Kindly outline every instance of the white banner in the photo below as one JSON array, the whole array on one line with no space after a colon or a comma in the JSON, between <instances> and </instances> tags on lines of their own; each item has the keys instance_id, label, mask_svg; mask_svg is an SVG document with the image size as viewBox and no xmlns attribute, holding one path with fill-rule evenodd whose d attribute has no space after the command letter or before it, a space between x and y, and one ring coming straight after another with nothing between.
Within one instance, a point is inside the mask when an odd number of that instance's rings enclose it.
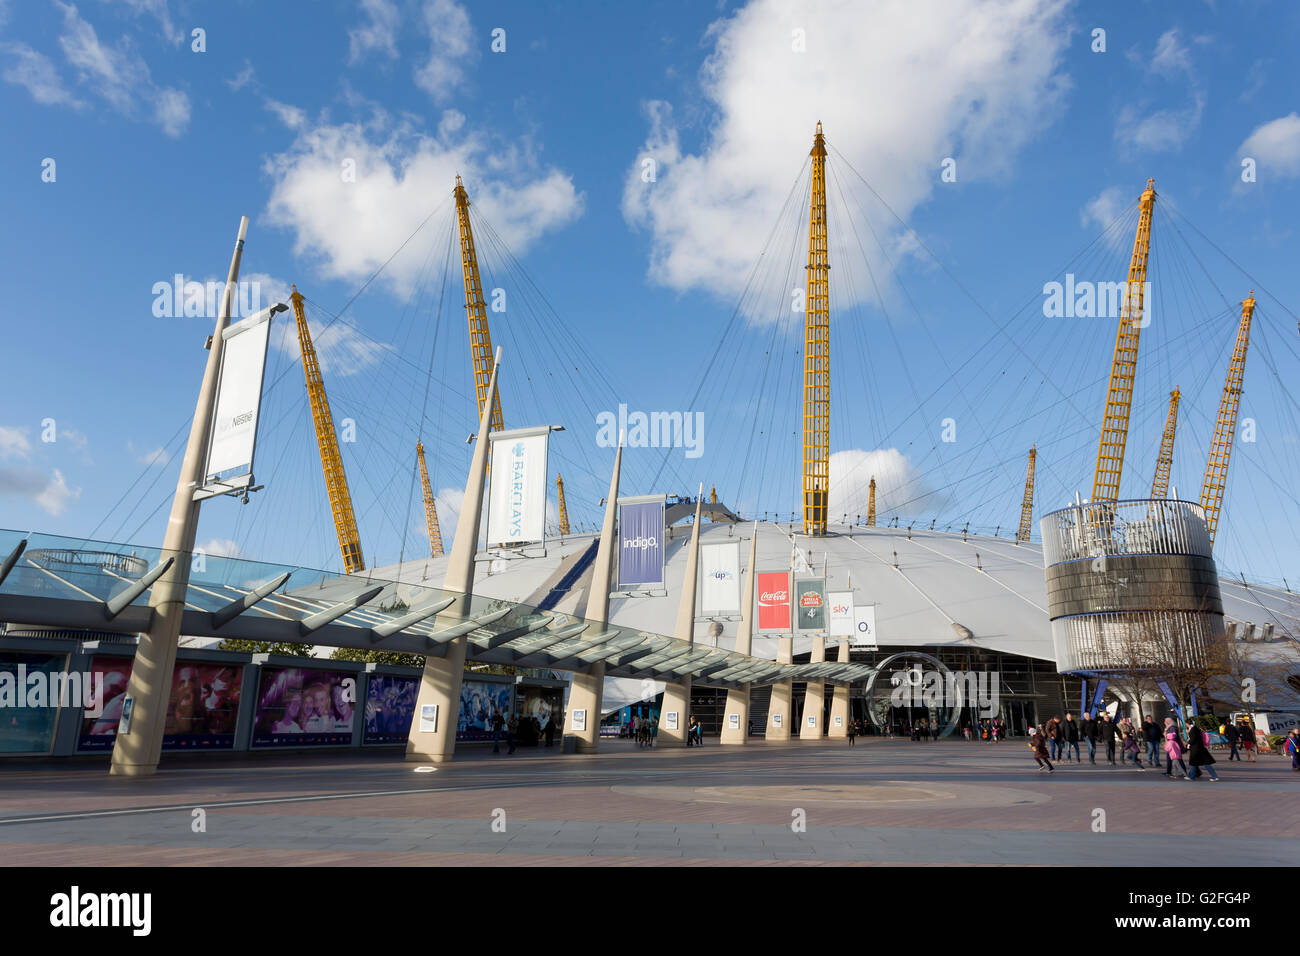
<instances>
[{"instance_id":1,"label":"white banner","mask_svg":"<svg viewBox=\"0 0 1300 956\"><path fill-rule=\"evenodd\" d=\"M492 435L492 457L488 508L487 547L522 544L544 540L547 479L546 472L549 428L532 434L521 435L509 432L499 432Z\"/></svg>"},{"instance_id":2,"label":"white banner","mask_svg":"<svg viewBox=\"0 0 1300 956\"><path fill-rule=\"evenodd\" d=\"M270 310L266 310L230 326L223 332L223 349L213 425L204 475L208 477L234 470L251 471L256 437L271 316Z\"/></svg>"},{"instance_id":3,"label":"white banner","mask_svg":"<svg viewBox=\"0 0 1300 956\"><path fill-rule=\"evenodd\" d=\"M853 608L855 625L851 646L878 649L878 643L874 605Z\"/></svg>"},{"instance_id":4,"label":"white banner","mask_svg":"<svg viewBox=\"0 0 1300 956\"><path fill-rule=\"evenodd\" d=\"M832 637L852 637L855 632L855 625L853 591L835 591L827 593L830 609L828 635Z\"/></svg>"},{"instance_id":5,"label":"white banner","mask_svg":"<svg viewBox=\"0 0 1300 956\"><path fill-rule=\"evenodd\" d=\"M700 560L702 580L700 609L703 616L722 614L735 614L740 612L740 582L739 577L740 541L700 545Z\"/></svg>"}]
</instances>

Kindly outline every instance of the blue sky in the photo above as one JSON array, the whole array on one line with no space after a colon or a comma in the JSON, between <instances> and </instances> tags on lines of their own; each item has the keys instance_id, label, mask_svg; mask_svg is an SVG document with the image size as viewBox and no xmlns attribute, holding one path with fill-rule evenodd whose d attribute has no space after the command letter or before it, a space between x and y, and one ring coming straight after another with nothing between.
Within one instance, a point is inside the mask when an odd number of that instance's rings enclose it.
<instances>
[{"instance_id":1,"label":"blue sky","mask_svg":"<svg viewBox=\"0 0 1300 956\"><path fill-rule=\"evenodd\" d=\"M1291 4L967 3L530 4L408 0L276 5L140 0L0 3L0 101L5 119L3 259L9 294L0 359L0 527L160 542L212 319L155 316L155 283L223 278L240 214L252 217L242 274L271 298L295 281L306 295L336 419L353 419L357 440L342 446L368 562L426 554L412 446L423 438L449 539L461 493L474 414L459 269L445 269L453 175L462 173L473 203L486 289L504 288L509 307L489 317L505 356L501 394L507 425L563 422L553 453L574 522L595 523L612 453L596 444L600 410L682 410L704 415L704 452L628 450L626 491L692 492L700 481L747 514L789 514L799 499L799 316L790 309L805 257L807 153L819 119L831 144L832 512L864 513L866 480L876 474L881 518L1014 531L1029 445L1039 445L1038 514L1090 489L1116 320L1044 316L1045 282L1123 280L1144 181L1156 177L1152 325L1144 333L1122 496L1147 494L1171 387L1184 391L1172 483L1196 500L1242 297L1253 287L1259 300L1241 414L1255 430L1237 443L1216 555L1223 566L1266 581L1299 581L1300 356L1294 222L1300 209L1300 127L1295 59L1286 44L1300 18ZM224 499L206 504L198 538L213 550L321 567L339 567L292 330L282 317L270 360L257 475L267 486L246 506Z\"/></svg>"}]
</instances>

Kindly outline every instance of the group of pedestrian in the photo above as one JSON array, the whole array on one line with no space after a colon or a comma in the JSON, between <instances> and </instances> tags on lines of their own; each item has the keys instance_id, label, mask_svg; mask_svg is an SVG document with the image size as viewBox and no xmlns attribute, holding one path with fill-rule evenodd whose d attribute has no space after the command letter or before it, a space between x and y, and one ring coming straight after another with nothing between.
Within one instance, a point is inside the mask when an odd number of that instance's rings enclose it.
<instances>
[{"instance_id":1,"label":"group of pedestrian","mask_svg":"<svg viewBox=\"0 0 1300 956\"><path fill-rule=\"evenodd\" d=\"M522 718L512 714L507 720L498 710L491 718L493 737L493 753L499 753L502 735L504 735L508 755L513 754L519 745L539 746L543 738L547 747L552 747L560 725L552 712L544 726L535 715L526 715Z\"/></svg>"},{"instance_id":2,"label":"group of pedestrian","mask_svg":"<svg viewBox=\"0 0 1300 956\"><path fill-rule=\"evenodd\" d=\"M695 716L691 716L688 721L687 734L687 746L702 746L702 726L699 721Z\"/></svg>"},{"instance_id":3,"label":"group of pedestrian","mask_svg":"<svg viewBox=\"0 0 1300 956\"><path fill-rule=\"evenodd\" d=\"M1107 761L1116 766L1118 749L1120 761L1143 770L1160 765L1158 754L1162 749L1165 756L1165 776L1173 778L1175 763L1179 770L1178 779L1197 780L1204 771L1213 783L1219 780L1206 732L1194 723L1189 726L1185 737L1173 717L1166 717L1162 728L1146 715L1142 716L1140 725L1136 725L1127 717L1115 722L1108 713L1095 719L1086 711L1081 722L1076 722L1071 712L1062 720L1055 716L1044 725L1031 727L1029 746L1040 771L1055 772L1052 760L1081 762L1079 742L1087 742L1091 764L1095 765L1097 745L1104 745ZM1143 763L1144 744L1147 766Z\"/></svg>"}]
</instances>

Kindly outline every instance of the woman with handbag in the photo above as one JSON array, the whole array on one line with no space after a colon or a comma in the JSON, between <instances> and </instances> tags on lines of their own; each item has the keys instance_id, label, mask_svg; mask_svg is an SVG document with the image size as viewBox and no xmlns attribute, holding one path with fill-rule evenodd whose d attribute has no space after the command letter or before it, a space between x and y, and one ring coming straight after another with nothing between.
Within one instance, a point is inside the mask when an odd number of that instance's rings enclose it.
<instances>
[{"instance_id":1,"label":"woman with handbag","mask_svg":"<svg viewBox=\"0 0 1300 956\"><path fill-rule=\"evenodd\" d=\"M1173 719L1166 716L1164 729L1165 743L1165 750L1167 758L1167 767L1165 775L1172 778L1173 763L1176 761L1181 769L1180 779L1187 779L1187 773L1188 769L1183 759L1183 749L1182 740L1177 727Z\"/></svg>"},{"instance_id":2,"label":"woman with handbag","mask_svg":"<svg viewBox=\"0 0 1300 956\"><path fill-rule=\"evenodd\" d=\"M1217 782L1219 779L1213 766L1215 759L1207 747L1205 735L1199 726L1192 724L1189 729L1188 737L1190 744L1188 755L1188 761L1192 767L1189 773L1189 779L1198 779L1200 772L1200 768L1204 767L1212 782Z\"/></svg>"}]
</instances>

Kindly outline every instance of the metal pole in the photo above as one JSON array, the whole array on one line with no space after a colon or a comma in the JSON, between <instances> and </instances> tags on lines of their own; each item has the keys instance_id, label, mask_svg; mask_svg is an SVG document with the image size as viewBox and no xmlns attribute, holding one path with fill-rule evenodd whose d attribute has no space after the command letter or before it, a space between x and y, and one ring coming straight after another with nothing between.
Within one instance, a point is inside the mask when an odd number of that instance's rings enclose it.
<instances>
[{"instance_id":1,"label":"metal pole","mask_svg":"<svg viewBox=\"0 0 1300 956\"><path fill-rule=\"evenodd\" d=\"M155 774L161 751L164 726L189 575L200 507L192 495L203 479L223 344L222 333L229 325L248 222L246 215L241 220L221 307L209 348L209 353L163 545L161 560L173 555L177 559L151 590L150 606L152 613L148 632L141 634L127 691L130 718L127 733L120 727L115 742L110 773L117 775L144 776Z\"/></svg>"}]
</instances>

